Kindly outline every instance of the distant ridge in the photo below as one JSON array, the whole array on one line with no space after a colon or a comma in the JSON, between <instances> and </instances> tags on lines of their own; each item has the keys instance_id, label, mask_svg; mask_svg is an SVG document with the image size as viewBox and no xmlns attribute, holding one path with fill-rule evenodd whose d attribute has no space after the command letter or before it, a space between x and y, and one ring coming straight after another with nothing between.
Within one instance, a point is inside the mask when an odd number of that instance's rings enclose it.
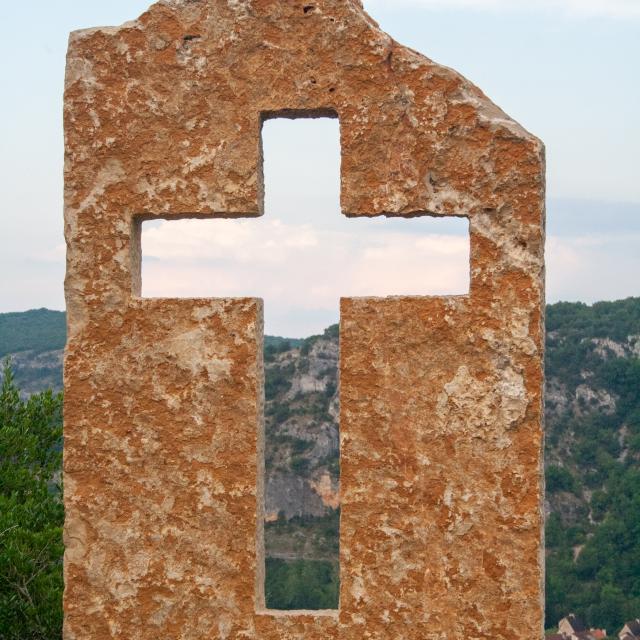
<instances>
[{"instance_id":1,"label":"distant ridge","mask_svg":"<svg viewBox=\"0 0 640 640\"><path fill-rule=\"evenodd\" d=\"M66 313L43 308L24 312L0 313L0 358L7 355L31 350L34 354L63 349L66 341Z\"/></svg>"},{"instance_id":2,"label":"distant ridge","mask_svg":"<svg viewBox=\"0 0 640 640\"><path fill-rule=\"evenodd\" d=\"M66 312L41 308L22 312L0 313L0 358L10 354L30 351L36 354L63 349L66 341ZM640 298L630 297L622 300L598 302L593 304L558 302L547 307L547 329L552 332L557 322L563 322L568 316L579 332L588 328L596 336L607 336L617 340L624 339L640 324L639 309ZM306 341L302 339L267 335L264 339L265 348L281 351L288 345L292 348L300 347Z\"/></svg>"},{"instance_id":3,"label":"distant ridge","mask_svg":"<svg viewBox=\"0 0 640 640\"><path fill-rule=\"evenodd\" d=\"M6 355L30 351L36 354L63 349L66 341L66 313L62 311L55 311L43 308L21 312L0 313L0 359ZM282 351L282 346L298 347L303 343L303 339L289 338L277 336L265 336L265 347L272 347Z\"/></svg>"}]
</instances>

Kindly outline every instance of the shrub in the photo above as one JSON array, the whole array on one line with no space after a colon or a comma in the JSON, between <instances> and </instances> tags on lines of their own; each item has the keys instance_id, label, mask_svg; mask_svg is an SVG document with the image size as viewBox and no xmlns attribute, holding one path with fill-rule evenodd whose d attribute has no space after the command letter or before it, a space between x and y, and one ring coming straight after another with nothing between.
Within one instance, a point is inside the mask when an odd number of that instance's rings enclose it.
<instances>
[{"instance_id":1,"label":"shrub","mask_svg":"<svg viewBox=\"0 0 640 640\"><path fill-rule=\"evenodd\" d=\"M562 491L575 492L577 488L577 484L573 476L566 468L559 466L549 466L546 471L546 489L548 493L554 493Z\"/></svg>"},{"instance_id":2,"label":"shrub","mask_svg":"<svg viewBox=\"0 0 640 640\"><path fill-rule=\"evenodd\" d=\"M266 563L266 570L265 593L267 607L271 609L284 610L300 610L337 609L339 593L339 572L337 563L320 560L309 560L301 559L293 561L287 561L279 559L267 558Z\"/></svg>"},{"instance_id":3,"label":"shrub","mask_svg":"<svg viewBox=\"0 0 640 640\"><path fill-rule=\"evenodd\" d=\"M0 394L0 637L4 640L54 640L61 637L62 623L62 593L63 589L62 562L63 549L62 540L63 510L60 479L62 439L61 396L47 392L35 395L26 401L21 399L9 366L5 363Z\"/></svg>"}]
</instances>

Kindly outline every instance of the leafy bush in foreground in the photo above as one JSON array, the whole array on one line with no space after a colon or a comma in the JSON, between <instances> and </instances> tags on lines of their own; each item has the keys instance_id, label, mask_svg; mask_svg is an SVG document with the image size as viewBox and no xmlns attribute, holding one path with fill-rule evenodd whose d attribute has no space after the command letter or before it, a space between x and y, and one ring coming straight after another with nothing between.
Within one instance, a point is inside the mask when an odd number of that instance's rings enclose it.
<instances>
[{"instance_id":1,"label":"leafy bush in foreground","mask_svg":"<svg viewBox=\"0 0 640 640\"><path fill-rule=\"evenodd\" d=\"M46 392L32 396L28 401L21 400L9 366L5 363L0 394L0 639L5 640L54 640L61 637L62 621L62 562L63 548L62 539L63 512L60 477L62 446L61 396Z\"/></svg>"}]
</instances>

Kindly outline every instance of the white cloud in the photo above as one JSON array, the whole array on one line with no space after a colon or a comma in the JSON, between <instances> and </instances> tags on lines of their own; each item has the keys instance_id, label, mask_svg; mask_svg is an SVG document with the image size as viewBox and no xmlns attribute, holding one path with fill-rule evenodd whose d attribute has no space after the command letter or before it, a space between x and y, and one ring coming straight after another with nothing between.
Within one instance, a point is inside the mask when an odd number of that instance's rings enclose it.
<instances>
[{"instance_id":1,"label":"white cloud","mask_svg":"<svg viewBox=\"0 0 640 640\"><path fill-rule=\"evenodd\" d=\"M315 231L308 225L287 225L278 220L222 219L210 221L186 220L178 222L166 222L144 231L145 253L147 257L180 260L232 260L239 263L281 263L288 252L305 249L317 245L318 239Z\"/></svg>"},{"instance_id":2,"label":"white cloud","mask_svg":"<svg viewBox=\"0 0 640 640\"><path fill-rule=\"evenodd\" d=\"M381 221L362 220L347 222L349 231L332 228L317 229L304 225L264 219L253 220L190 220L166 222L143 229L143 295L147 297L222 297L255 296L265 298L266 332L294 337L307 335L325 328L328 317L337 322L339 297L352 296L423 295L463 294L469 289L469 236L393 231L381 234Z\"/></svg>"},{"instance_id":3,"label":"white cloud","mask_svg":"<svg viewBox=\"0 0 640 640\"><path fill-rule=\"evenodd\" d=\"M365 0L365 5L370 8L387 9L410 6L441 9L459 9L515 11L521 10L529 12L546 11L560 12L565 15L600 16L619 18L640 17L640 0Z\"/></svg>"},{"instance_id":4,"label":"white cloud","mask_svg":"<svg viewBox=\"0 0 640 640\"><path fill-rule=\"evenodd\" d=\"M383 220L350 220L345 227L316 228L309 225L264 218L255 220L171 221L143 229L143 294L148 297L221 297L256 296L265 299L266 333L297 337L319 332L338 319L339 297L365 295L442 295L467 293L469 285L469 237L461 234L434 233L437 221L429 220L422 231ZM547 246L548 299L591 302L639 294L637 275L640 270L640 235L636 232L614 234L600 232L566 236L550 235ZM392 225L384 231L386 222Z\"/></svg>"}]
</instances>

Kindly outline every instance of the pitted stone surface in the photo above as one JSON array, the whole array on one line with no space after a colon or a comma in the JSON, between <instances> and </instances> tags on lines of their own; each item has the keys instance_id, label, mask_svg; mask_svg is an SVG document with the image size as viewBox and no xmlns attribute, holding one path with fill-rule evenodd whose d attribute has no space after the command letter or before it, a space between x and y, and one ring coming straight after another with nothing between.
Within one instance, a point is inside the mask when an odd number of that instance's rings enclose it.
<instances>
[{"instance_id":1,"label":"pitted stone surface","mask_svg":"<svg viewBox=\"0 0 640 640\"><path fill-rule=\"evenodd\" d=\"M66 286L69 334L65 365L65 640L413 638L528 638L542 636L542 372L544 273L544 154L542 145L461 76L394 42L367 16L358 0L163 0L131 24L73 33L69 45L65 100L66 162L65 212L68 259ZM471 234L471 285L470 296L343 299L341 310L341 592L339 612L291 614L264 611L262 590L262 305L256 299L140 300L140 220L152 218L261 215L262 211L261 122L276 117L340 117L342 152L342 209L346 215L467 215Z\"/></svg>"}]
</instances>

